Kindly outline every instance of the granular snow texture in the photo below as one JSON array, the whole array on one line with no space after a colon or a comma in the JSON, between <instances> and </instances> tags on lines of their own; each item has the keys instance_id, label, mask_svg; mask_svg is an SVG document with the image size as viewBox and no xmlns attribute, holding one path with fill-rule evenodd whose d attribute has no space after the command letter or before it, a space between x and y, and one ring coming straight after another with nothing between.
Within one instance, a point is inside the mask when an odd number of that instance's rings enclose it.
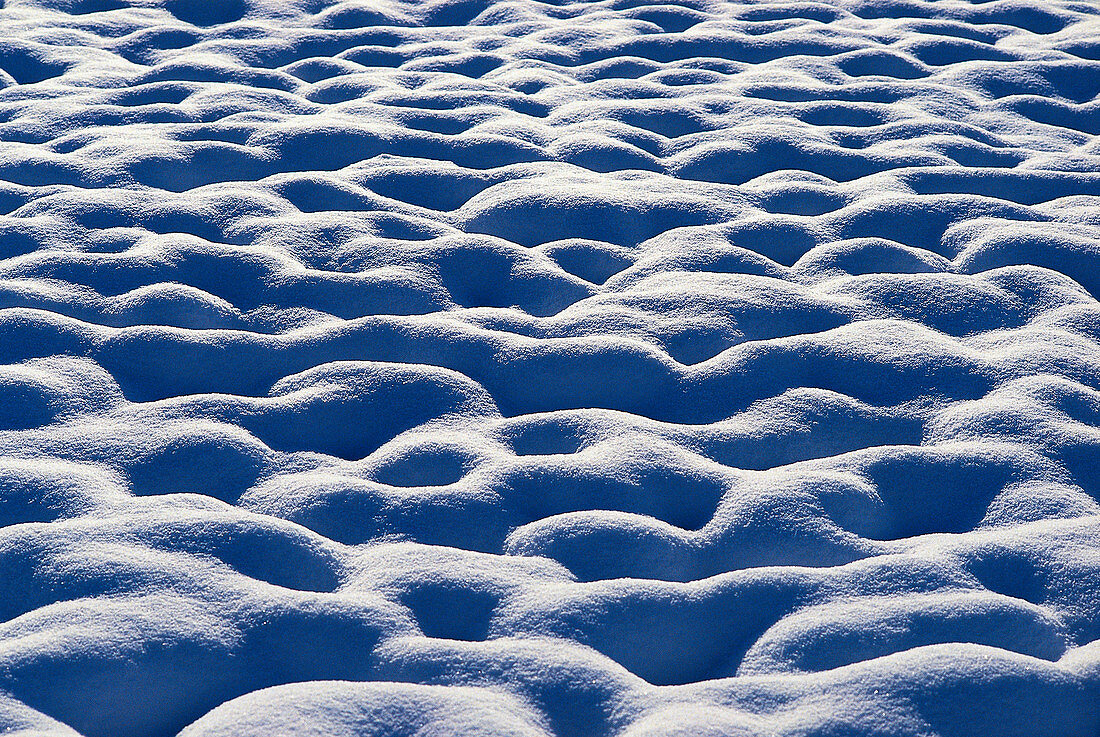
<instances>
[{"instance_id":1,"label":"granular snow texture","mask_svg":"<svg viewBox=\"0 0 1100 737\"><path fill-rule=\"evenodd\" d=\"M552 2L529 0L6 0L0 12L0 628L0 733L30 737L400 736L689 737L1098 737L1100 724L1100 4L1083 0L711 0Z\"/></svg>"}]
</instances>

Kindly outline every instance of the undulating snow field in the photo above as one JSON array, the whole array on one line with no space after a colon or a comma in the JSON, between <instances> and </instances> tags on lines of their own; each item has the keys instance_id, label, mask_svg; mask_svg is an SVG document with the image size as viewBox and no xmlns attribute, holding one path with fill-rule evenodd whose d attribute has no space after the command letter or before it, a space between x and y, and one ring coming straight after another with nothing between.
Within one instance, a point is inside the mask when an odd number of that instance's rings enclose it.
<instances>
[{"instance_id":1,"label":"undulating snow field","mask_svg":"<svg viewBox=\"0 0 1100 737\"><path fill-rule=\"evenodd\" d=\"M711 0L547 2L532 0L6 0L0 12L0 614L0 734L63 737L493 736L622 737L805 736L1098 737L1100 729L1100 3L1089 0Z\"/></svg>"}]
</instances>

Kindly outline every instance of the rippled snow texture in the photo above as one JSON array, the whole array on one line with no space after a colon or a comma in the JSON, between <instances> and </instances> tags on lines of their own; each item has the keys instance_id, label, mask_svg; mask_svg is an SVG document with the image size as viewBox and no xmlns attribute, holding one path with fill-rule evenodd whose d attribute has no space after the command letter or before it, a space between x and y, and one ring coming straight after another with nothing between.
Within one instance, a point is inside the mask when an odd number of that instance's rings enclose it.
<instances>
[{"instance_id":1,"label":"rippled snow texture","mask_svg":"<svg viewBox=\"0 0 1100 737\"><path fill-rule=\"evenodd\" d=\"M0 731L53 736L510 735L571 737L909 735L1096 737L1100 732L1100 24L1100 5L1074 0L797 0L547 3L530 0L7 0L0 14L0 662Z\"/></svg>"}]
</instances>

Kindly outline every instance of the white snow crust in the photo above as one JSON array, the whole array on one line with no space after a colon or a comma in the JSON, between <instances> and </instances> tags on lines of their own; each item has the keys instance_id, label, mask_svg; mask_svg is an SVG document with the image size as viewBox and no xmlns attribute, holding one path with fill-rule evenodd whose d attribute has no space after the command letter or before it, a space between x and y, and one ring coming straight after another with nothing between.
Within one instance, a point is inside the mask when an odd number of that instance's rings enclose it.
<instances>
[{"instance_id":1,"label":"white snow crust","mask_svg":"<svg viewBox=\"0 0 1100 737\"><path fill-rule=\"evenodd\" d=\"M475 737L1099 737L1100 704L1100 4L1087 0L561 0L3 0L0 28L0 733L22 737Z\"/></svg>"}]
</instances>

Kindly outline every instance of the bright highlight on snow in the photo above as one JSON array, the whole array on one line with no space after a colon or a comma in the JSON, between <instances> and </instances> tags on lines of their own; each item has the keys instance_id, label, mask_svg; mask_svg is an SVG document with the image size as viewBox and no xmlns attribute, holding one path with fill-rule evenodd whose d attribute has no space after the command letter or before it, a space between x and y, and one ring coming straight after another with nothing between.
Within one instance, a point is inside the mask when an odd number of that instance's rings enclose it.
<instances>
[{"instance_id":1,"label":"bright highlight on snow","mask_svg":"<svg viewBox=\"0 0 1100 737\"><path fill-rule=\"evenodd\" d=\"M1100 4L1084 0L430 0L3 0L0 24L0 732L21 737L676 737L1098 737L1100 726Z\"/></svg>"}]
</instances>

